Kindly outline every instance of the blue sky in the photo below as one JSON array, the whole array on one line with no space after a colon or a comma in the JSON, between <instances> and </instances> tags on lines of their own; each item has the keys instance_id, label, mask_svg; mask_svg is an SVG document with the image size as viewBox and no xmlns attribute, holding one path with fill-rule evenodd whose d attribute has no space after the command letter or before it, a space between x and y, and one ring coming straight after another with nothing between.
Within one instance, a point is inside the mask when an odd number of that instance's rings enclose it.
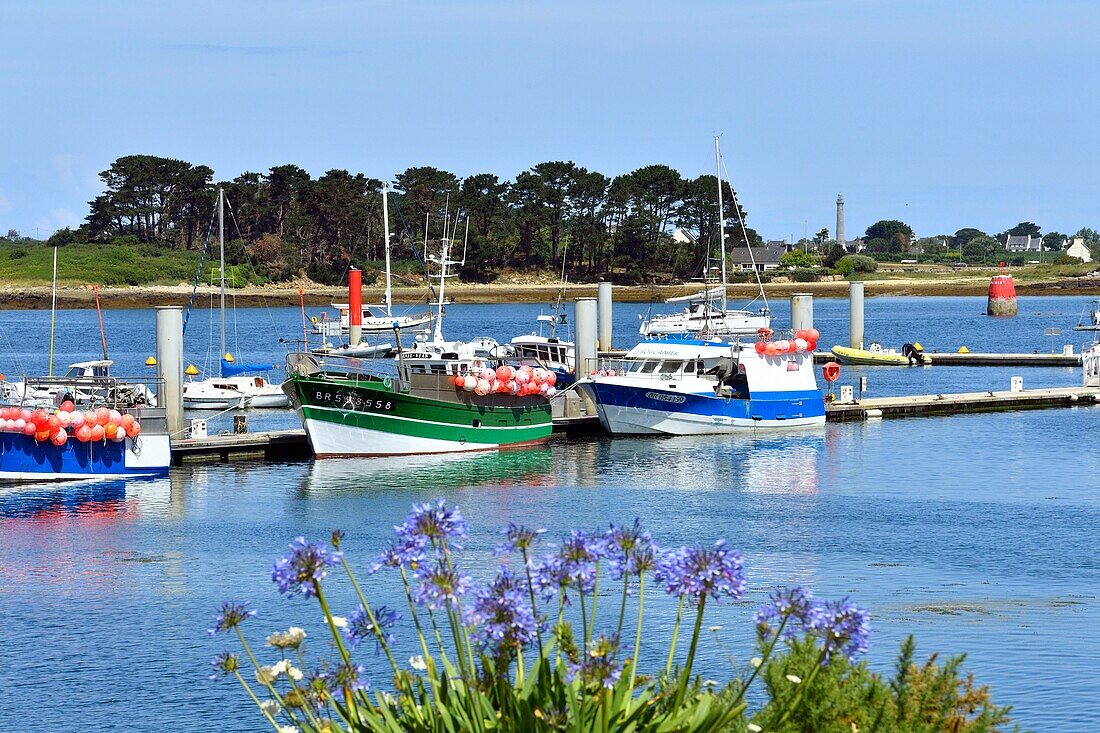
<instances>
[{"instance_id":1,"label":"blue sky","mask_svg":"<svg viewBox=\"0 0 1100 733\"><path fill-rule=\"evenodd\" d=\"M879 218L901 218L923 236L973 226L996 233L1022 220L1036 220L1045 231L1100 227L1100 3L1063 0L1039 2L817 0L637 2L506 2L502 1L354 2L299 1L77 2L4 0L1 6L0 98L5 102L0 160L0 231L48 232L83 220L87 203L102 187L96 175L122 154L168 155L212 166L220 179L293 162L317 175L337 166L383 178L413 165L433 165L464 175L487 171L508 177L538 162L565 158L612 176L657 161L691 175L711 171L713 134L721 133L729 171L753 226L770 239L834 226L836 193L845 193L849 238Z\"/></svg>"}]
</instances>

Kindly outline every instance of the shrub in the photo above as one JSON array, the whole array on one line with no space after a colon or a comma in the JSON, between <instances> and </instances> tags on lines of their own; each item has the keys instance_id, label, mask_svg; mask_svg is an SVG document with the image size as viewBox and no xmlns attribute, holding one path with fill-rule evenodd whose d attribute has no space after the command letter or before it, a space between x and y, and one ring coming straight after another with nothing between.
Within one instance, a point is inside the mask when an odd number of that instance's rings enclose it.
<instances>
[{"instance_id":1,"label":"shrub","mask_svg":"<svg viewBox=\"0 0 1100 733\"><path fill-rule=\"evenodd\" d=\"M796 249L785 253L780 259L780 264L785 267L794 268L812 268L816 263L816 258L812 255L801 250Z\"/></svg>"},{"instance_id":2,"label":"shrub","mask_svg":"<svg viewBox=\"0 0 1100 733\"><path fill-rule=\"evenodd\" d=\"M11 251L9 255L9 259L13 260L22 259L27 257L27 251L22 249L17 249Z\"/></svg>"},{"instance_id":3,"label":"shrub","mask_svg":"<svg viewBox=\"0 0 1100 733\"><path fill-rule=\"evenodd\" d=\"M837 273L847 277L854 273L868 273L876 271L877 267L876 261L872 258L864 255L852 254L842 257L837 263L835 269Z\"/></svg>"},{"instance_id":4,"label":"shrub","mask_svg":"<svg viewBox=\"0 0 1100 733\"><path fill-rule=\"evenodd\" d=\"M241 685L275 730L383 732L536 731L713 733L768 730L849 733L853 730L993 732L1008 721L1008 710L993 707L987 691L959 678L961 659L915 668L912 642L903 648L896 678L886 682L857 660L867 649L870 631L868 612L848 602L821 601L799 588L776 590L755 615L757 656L726 684L700 680L694 668L706 610L724 599L739 601L746 588L742 555L723 543L659 549L637 522L596 532L572 531L547 555L538 554L542 531L509 524L496 554L505 558L493 581L478 586L464 571L467 525L459 510L440 501L415 506L370 570L385 572L403 590L410 622L401 626L403 611L370 604L340 547L344 534L333 531L330 545L298 538L275 564L271 577L283 595L315 600L326 625L322 645L332 657L305 671L305 630L295 627L266 636L278 656L267 665L258 659L242 628L257 613L241 601L223 603L210 634L225 632L242 644L244 658L227 650L214 659L212 679L231 676ZM644 669L634 653L654 625L645 605L654 584L679 603L666 652ZM343 619L332 612L329 571L346 577L359 606ZM353 653L361 647L374 653L376 689ZM404 663L396 655L402 627L419 653ZM597 604L605 604L605 628L598 629ZM766 690L762 702L759 695L750 690L758 678ZM485 563L478 553L468 564Z\"/></svg>"}]
</instances>

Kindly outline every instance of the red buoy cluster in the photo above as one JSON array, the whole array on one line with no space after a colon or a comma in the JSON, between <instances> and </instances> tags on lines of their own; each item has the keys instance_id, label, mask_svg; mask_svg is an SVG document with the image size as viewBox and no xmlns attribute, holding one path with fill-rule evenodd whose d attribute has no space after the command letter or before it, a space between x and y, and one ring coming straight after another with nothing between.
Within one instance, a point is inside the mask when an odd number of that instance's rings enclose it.
<instances>
[{"instance_id":1,"label":"red buoy cluster","mask_svg":"<svg viewBox=\"0 0 1100 733\"><path fill-rule=\"evenodd\" d=\"M472 369L463 374L452 377L451 381L455 388L483 396L492 393L525 396L539 395L550 397L556 394L557 375L553 371L524 365L517 368L505 364L494 369L487 367L480 370Z\"/></svg>"},{"instance_id":2,"label":"red buoy cluster","mask_svg":"<svg viewBox=\"0 0 1100 733\"><path fill-rule=\"evenodd\" d=\"M799 329L793 333L793 338L773 341L767 339L771 334L770 330L761 329L761 340L757 341L754 346L756 353L768 356L773 356L790 353L814 352L820 334L818 330L814 328L808 329Z\"/></svg>"},{"instance_id":3,"label":"red buoy cluster","mask_svg":"<svg viewBox=\"0 0 1100 733\"><path fill-rule=\"evenodd\" d=\"M93 411L79 411L71 401L64 401L59 408L53 411L15 407L0 407L0 432L23 434L33 438L39 443L49 442L58 447L64 446L71 437L83 443L104 441L123 442L127 437L136 438L142 431L139 422L131 415L121 413L117 410L101 407Z\"/></svg>"}]
</instances>

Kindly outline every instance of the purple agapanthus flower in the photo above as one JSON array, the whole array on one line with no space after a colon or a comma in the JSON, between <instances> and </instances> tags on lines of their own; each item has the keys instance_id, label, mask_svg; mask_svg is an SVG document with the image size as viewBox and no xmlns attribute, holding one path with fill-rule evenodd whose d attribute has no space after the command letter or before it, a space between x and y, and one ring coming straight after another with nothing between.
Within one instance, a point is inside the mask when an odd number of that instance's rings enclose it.
<instances>
[{"instance_id":1,"label":"purple agapanthus flower","mask_svg":"<svg viewBox=\"0 0 1100 733\"><path fill-rule=\"evenodd\" d=\"M404 524L395 527L396 534L403 539L418 537L430 542L446 541L453 545L455 540L463 538L467 535L467 524L458 507L447 507L444 499L437 499L435 503L414 504Z\"/></svg>"},{"instance_id":2,"label":"purple agapanthus flower","mask_svg":"<svg viewBox=\"0 0 1100 733\"><path fill-rule=\"evenodd\" d=\"M290 596L300 594L307 598L316 595L317 586L327 574L327 568L338 564L342 557L342 552L329 550L323 543L308 543L304 537L298 537L289 545L290 553L275 560L271 580L278 585L279 592Z\"/></svg>"},{"instance_id":3,"label":"purple agapanthus flower","mask_svg":"<svg viewBox=\"0 0 1100 733\"><path fill-rule=\"evenodd\" d=\"M805 634L822 640L823 661L826 665L834 654L840 653L853 662L868 650L870 630L870 616L866 609L852 604L846 599L839 601L816 601L808 591L796 587L789 589L780 589L772 593L769 603L760 608L756 615L757 629L762 639L770 639L784 619L783 638L789 641Z\"/></svg>"},{"instance_id":4,"label":"purple agapanthus flower","mask_svg":"<svg viewBox=\"0 0 1100 733\"><path fill-rule=\"evenodd\" d=\"M611 570L612 577L618 581L625 575L634 575L654 567L656 559L655 549L650 533L641 529L640 520L636 518L632 526L617 526L612 524L604 536L604 546Z\"/></svg>"},{"instance_id":5,"label":"purple agapanthus flower","mask_svg":"<svg viewBox=\"0 0 1100 733\"><path fill-rule=\"evenodd\" d=\"M215 680L233 673L239 669L239 656L228 651L223 651L210 663L215 672L209 676L209 680Z\"/></svg>"},{"instance_id":6,"label":"purple agapanthus flower","mask_svg":"<svg viewBox=\"0 0 1100 733\"><path fill-rule=\"evenodd\" d=\"M328 675L328 679L335 688L342 689L349 689L353 691L366 691L370 689L371 684L366 675L366 668L362 665L349 662L345 662L334 667Z\"/></svg>"},{"instance_id":7,"label":"purple agapanthus flower","mask_svg":"<svg viewBox=\"0 0 1100 733\"><path fill-rule=\"evenodd\" d=\"M468 592L472 582L470 577L452 569L439 565L423 566L416 571L417 585L413 592L413 597L416 603L434 609L445 605L456 604L460 598Z\"/></svg>"},{"instance_id":8,"label":"purple agapanthus flower","mask_svg":"<svg viewBox=\"0 0 1100 733\"><path fill-rule=\"evenodd\" d=\"M525 583L520 581L515 574L501 566L495 581L475 592L473 601L466 613L466 622L474 628L473 636L480 646L498 656L511 653L522 648L536 637L538 630L538 621L530 603Z\"/></svg>"},{"instance_id":9,"label":"purple agapanthus flower","mask_svg":"<svg viewBox=\"0 0 1100 733\"><path fill-rule=\"evenodd\" d=\"M788 641L803 633L815 624L816 607L811 593L803 588L797 587L776 589L770 594L769 601L758 610L755 617L758 631L761 637L766 640L771 638L781 624L783 628L782 635Z\"/></svg>"},{"instance_id":10,"label":"purple agapanthus flower","mask_svg":"<svg viewBox=\"0 0 1100 733\"><path fill-rule=\"evenodd\" d=\"M556 553L544 558L534 566L534 583L538 591L547 599L570 588L577 590L583 595L593 592L598 572L598 563L601 558L606 556L606 543L602 536L589 534L574 529L568 537L564 537Z\"/></svg>"},{"instance_id":11,"label":"purple agapanthus flower","mask_svg":"<svg viewBox=\"0 0 1100 733\"><path fill-rule=\"evenodd\" d=\"M391 645L396 641L396 637L389 631L401 620L401 614L383 605L372 612L377 623L372 623L370 616L361 604L354 613L347 618L347 624L343 630L344 634L352 648L356 648L364 641L371 639L375 640L376 654L382 652L383 644Z\"/></svg>"},{"instance_id":12,"label":"purple agapanthus flower","mask_svg":"<svg viewBox=\"0 0 1100 733\"><path fill-rule=\"evenodd\" d=\"M726 548L725 540L719 540L709 548L697 545L665 553L658 564L656 578L664 584L666 592L671 595L689 597L699 601L708 597L716 599L723 595L738 599L743 595L746 585L743 569L743 558L739 551Z\"/></svg>"},{"instance_id":13,"label":"purple agapanthus flower","mask_svg":"<svg viewBox=\"0 0 1100 733\"><path fill-rule=\"evenodd\" d=\"M618 650L617 638L600 635L590 642L581 659L567 661L566 682L572 682L579 678L584 685L596 685L608 689L612 689L621 677L622 667L616 660L616 654Z\"/></svg>"},{"instance_id":14,"label":"purple agapanthus flower","mask_svg":"<svg viewBox=\"0 0 1100 733\"><path fill-rule=\"evenodd\" d=\"M390 540L385 549L376 559L375 563L369 568L369 573L373 574L383 567L392 568L398 568L403 567L415 570L425 560L425 556L427 540L420 536L412 536L399 540Z\"/></svg>"},{"instance_id":15,"label":"purple agapanthus flower","mask_svg":"<svg viewBox=\"0 0 1100 733\"><path fill-rule=\"evenodd\" d=\"M215 626L208 630L208 634L212 636L221 631L229 631L235 628L244 621L257 615L256 611L248 608L249 602L224 602L215 618Z\"/></svg>"},{"instance_id":16,"label":"purple agapanthus flower","mask_svg":"<svg viewBox=\"0 0 1100 733\"><path fill-rule=\"evenodd\" d=\"M824 663L828 663L833 654L840 653L853 662L868 650L871 629L869 612L864 608L852 604L846 599L839 601L826 601L818 606L819 617L816 628L811 632L823 639L824 651Z\"/></svg>"},{"instance_id":17,"label":"purple agapanthus flower","mask_svg":"<svg viewBox=\"0 0 1100 733\"><path fill-rule=\"evenodd\" d=\"M509 522L508 526L501 531L505 536L505 541L494 549L494 554L501 555L517 551L521 552L528 551L532 548L538 539L546 530L541 528L535 529Z\"/></svg>"}]
</instances>

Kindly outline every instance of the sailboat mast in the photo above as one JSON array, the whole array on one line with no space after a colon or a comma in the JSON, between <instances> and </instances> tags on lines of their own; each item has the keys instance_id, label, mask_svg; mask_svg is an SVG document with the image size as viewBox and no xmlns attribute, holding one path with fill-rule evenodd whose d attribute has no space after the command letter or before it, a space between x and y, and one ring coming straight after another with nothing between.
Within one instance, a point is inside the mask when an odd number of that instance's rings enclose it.
<instances>
[{"instance_id":1,"label":"sailboat mast","mask_svg":"<svg viewBox=\"0 0 1100 733\"><path fill-rule=\"evenodd\" d=\"M721 163L719 136L714 137L715 144L716 164L716 174L718 189L718 207L720 231L721 274L722 282L721 304L724 315L727 309L727 270L725 220L722 184ZM706 286L706 281L704 281L704 289Z\"/></svg>"},{"instance_id":2,"label":"sailboat mast","mask_svg":"<svg viewBox=\"0 0 1100 733\"><path fill-rule=\"evenodd\" d=\"M384 233L385 267L385 304L387 316L392 316L392 301L390 228L388 206L388 182L384 182L382 189Z\"/></svg>"},{"instance_id":3,"label":"sailboat mast","mask_svg":"<svg viewBox=\"0 0 1100 733\"><path fill-rule=\"evenodd\" d=\"M219 186L218 192L219 251L220 273L220 350L219 365L224 361L226 352L225 282L225 260L224 237L224 190Z\"/></svg>"},{"instance_id":4,"label":"sailboat mast","mask_svg":"<svg viewBox=\"0 0 1100 733\"><path fill-rule=\"evenodd\" d=\"M52 369L53 367L56 307L57 271L57 267L58 247L54 245L53 252L53 265L52 284L51 307L50 346L48 376L53 377Z\"/></svg>"},{"instance_id":5,"label":"sailboat mast","mask_svg":"<svg viewBox=\"0 0 1100 733\"><path fill-rule=\"evenodd\" d=\"M435 322L434 339L437 342L443 342L442 329L442 319L444 304L445 285L448 274L450 241L447 237L447 222L445 216L441 246L441 254L440 265L441 269L440 278L440 287L438 296L437 313L437 317Z\"/></svg>"}]
</instances>

